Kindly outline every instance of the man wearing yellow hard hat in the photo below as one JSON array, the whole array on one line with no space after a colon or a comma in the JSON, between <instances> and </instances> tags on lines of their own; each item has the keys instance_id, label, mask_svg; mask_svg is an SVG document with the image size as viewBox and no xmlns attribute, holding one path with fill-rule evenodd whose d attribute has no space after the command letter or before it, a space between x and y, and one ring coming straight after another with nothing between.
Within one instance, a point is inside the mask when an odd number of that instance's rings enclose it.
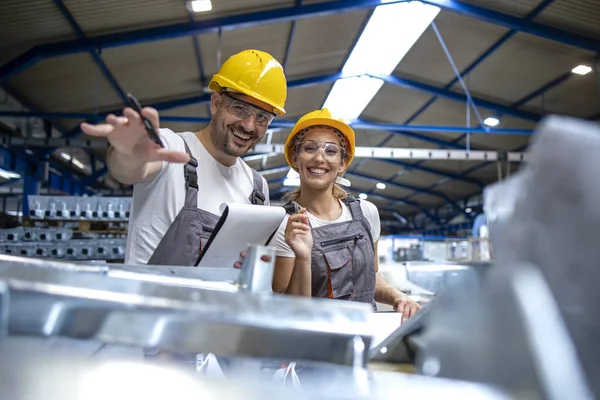
<instances>
[{"instance_id":1,"label":"man wearing yellow hard hat","mask_svg":"<svg viewBox=\"0 0 600 400\"><path fill-rule=\"evenodd\" d=\"M110 144L107 159L108 168L113 177L122 183L135 185L129 222L125 264L191 265L195 264L219 217L219 207L223 202L234 203L269 204L268 183L240 158L264 136L273 118L285 113L284 107L287 95L287 85L282 66L270 54L256 50L246 50L229 57L212 78L208 87L213 91L211 98L211 120L206 128L198 132L174 132L166 128L159 129L159 114L154 108L141 109L141 115L147 118L146 125L138 112L129 107L124 109L122 116L108 115L105 123L98 125L81 124L82 131L90 135L106 137ZM162 147L150 139L147 130L148 120L157 131Z\"/></svg>"},{"instance_id":2,"label":"man wearing yellow hard hat","mask_svg":"<svg viewBox=\"0 0 600 400\"><path fill-rule=\"evenodd\" d=\"M376 302L392 305L405 318L411 317L420 309L419 305L400 291L390 286L378 272L377 247L381 226L377 207L370 202L352 197L337 183L352 161L355 150L355 134L352 128L343 121L332 116L327 108L305 114L296 124L289 135L284 146L285 157L290 166L300 174L300 187L286 195L288 215L279 228L273 239L277 255L273 285L274 291L279 293L356 301L371 304L376 311Z\"/></svg>"}]
</instances>

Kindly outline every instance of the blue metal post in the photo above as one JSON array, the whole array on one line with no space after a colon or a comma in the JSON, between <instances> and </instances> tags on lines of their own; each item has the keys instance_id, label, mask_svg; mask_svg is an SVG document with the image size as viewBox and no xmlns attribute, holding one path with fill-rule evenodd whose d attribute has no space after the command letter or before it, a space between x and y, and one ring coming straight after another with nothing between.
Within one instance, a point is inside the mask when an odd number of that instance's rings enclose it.
<instances>
[{"instance_id":1,"label":"blue metal post","mask_svg":"<svg viewBox=\"0 0 600 400\"><path fill-rule=\"evenodd\" d=\"M29 208L28 195L36 195L39 193L40 185L40 172L39 164L32 163L28 167L24 172L23 187L23 193L22 208L23 216L25 217L29 216Z\"/></svg>"}]
</instances>

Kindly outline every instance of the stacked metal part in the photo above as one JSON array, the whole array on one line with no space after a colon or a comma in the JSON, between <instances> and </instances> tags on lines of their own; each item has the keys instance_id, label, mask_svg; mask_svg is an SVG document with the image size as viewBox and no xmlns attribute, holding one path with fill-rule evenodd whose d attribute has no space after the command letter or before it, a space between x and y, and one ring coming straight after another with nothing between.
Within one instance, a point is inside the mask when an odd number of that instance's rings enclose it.
<instances>
[{"instance_id":1,"label":"stacked metal part","mask_svg":"<svg viewBox=\"0 0 600 400\"><path fill-rule=\"evenodd\" d=\"M98 234L88 234L86 238L74 239L73 230L68 228L52 228L21 227L9 229L0 229L0 254L14 255L28 257L76 260L120 260L124 258L126 239L121 237L100 238Z\"/></svg>"},{"instance_id":2,"label":"stacked metal part","mask_svg":"<svg viewBox=\"0 0 600 400\"><path fill-rule=\"evenodd\" d=\"M99 221L127 221L129 217L129 213L131 198L123 197L92 197L70 196L43 196L33 195L28 197L29 209L29 216L31 219L48 220L76 220Z\"/></svg>"}]
</instances>

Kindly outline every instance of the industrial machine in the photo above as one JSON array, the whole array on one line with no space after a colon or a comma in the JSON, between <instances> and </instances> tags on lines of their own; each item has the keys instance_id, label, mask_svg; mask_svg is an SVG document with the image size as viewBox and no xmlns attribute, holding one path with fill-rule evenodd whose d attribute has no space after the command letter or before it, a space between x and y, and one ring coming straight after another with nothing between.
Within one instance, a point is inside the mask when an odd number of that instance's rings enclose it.
<instances>
[{"instance_id":1,"label":"industrial machine","mask_svg":"<svg viewBox=\"0 0 600 400\"><path fill-rule=\"evenodd\" d=\"M597 262L600 252L594 236L600 225L597 157L600 152L600 128L597 124L553 117L542 123L532 146L528 165L510 178L487 189L485 210L494 251L494 261L474 263L407 263L407 278L435 294L422 311L381 338L377 315L365 304L271 294L273 248L252 247L241 271L228 268L147 267L51 261L0 255L0 399L88 400L137 398L326 399L458 398L463 399L594 399L600 394L600 347L596 346L599 299ZM146 349L158 349L166 359L143 360ZM177 361L198 353L193 366Z\"/></svg>"}]
</instances>

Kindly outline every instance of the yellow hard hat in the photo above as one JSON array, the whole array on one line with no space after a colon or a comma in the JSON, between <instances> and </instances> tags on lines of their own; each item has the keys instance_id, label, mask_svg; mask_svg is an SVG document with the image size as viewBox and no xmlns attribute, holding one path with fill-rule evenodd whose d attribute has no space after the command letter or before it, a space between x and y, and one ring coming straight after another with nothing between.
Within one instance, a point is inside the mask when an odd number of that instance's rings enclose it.
<instances>
[{"instance_id":1,"label":"yellow hard hat","mask_svg":"<svg viewBox=\"0 0 600 400\"><path fill-rule=\"evenodd\" d=\"M257 50L245 50L228 58L212 78L209 84L209 89L216 91L226 88L230 88L271 105L276 113L280 115L285 114L284 107L287 95L287 83L282 65L272 56L265 52Z\"/></svg>"},{"instance_id":2,"label":"yellow hard hat","mask_svg":"<svg viewBox=\"0 0 600 400\"><path fill-rule=\"evenodd\" d=\"M347 157L346 166L350 165L353 159L355 151L355 134L352 128L341 119L334 117L327 108L323 108L323 109L310 112L301 117L295 125L286 140L284 147L284 154L289 165L294 169L296 169L292 163L292 153L295 143L294 139L297 133L312 126L322 125L331 127L336 129L342 133L346 140L346 147Z\"/></svg>"}]
</instances>

